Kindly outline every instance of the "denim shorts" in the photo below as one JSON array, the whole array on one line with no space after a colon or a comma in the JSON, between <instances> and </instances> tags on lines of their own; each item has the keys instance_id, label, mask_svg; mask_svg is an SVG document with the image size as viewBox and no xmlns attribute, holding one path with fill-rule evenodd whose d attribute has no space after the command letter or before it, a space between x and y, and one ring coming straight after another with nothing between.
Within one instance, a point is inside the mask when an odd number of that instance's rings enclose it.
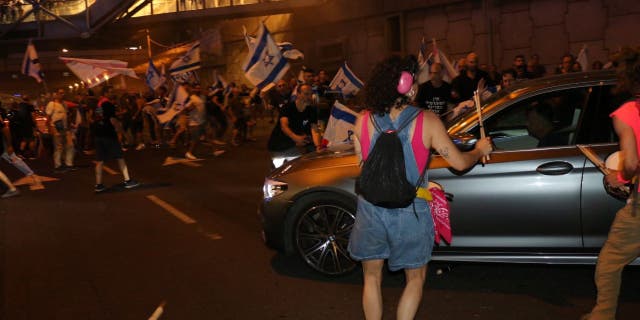
<instances>
[{"instance_id":1,"label":"denim shorts","mask_svg":"<svg viewBox=\"0 0 640 320\"><path fill-rule=\"evenodd\" d=\"M433 220L427 202L421 199L415 199L415 213L412 205L405 208L389 209L376 206L359 197L356 219L349 241L348 250L353 259L357 261L379 259L388 259L388 266L391 271L419 268L427 264L431 257L434 240L434 229Z\"/></svg>"}]
</instances>

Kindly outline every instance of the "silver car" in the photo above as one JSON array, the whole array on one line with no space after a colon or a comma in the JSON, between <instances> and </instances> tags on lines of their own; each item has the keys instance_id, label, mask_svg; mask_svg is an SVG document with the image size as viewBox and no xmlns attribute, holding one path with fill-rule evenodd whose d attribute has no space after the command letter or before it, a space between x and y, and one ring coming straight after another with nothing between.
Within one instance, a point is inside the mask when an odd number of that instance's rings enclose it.
<instances>
[{"instance_id":1,"label":"silver car","mask_svg":"<svg viewBox=\"0 0 640 320\"><path fill-rule=\"evenodd\" d=\"M609 115L625 98L615 94L615 73L602 71L554 76L521 82L492 96L481 106L486 134L491 136L496 147L486 165L478 164L463 172L454 171L438 154L432 157L427 177L443 186L450 200L453 237L452 244L441 244L434 248L433 260L521 263L594 264L616 211L625 203L607 194L603 186L603 175L580 151L576 144L587 144L603 158L616 151L618 146ZM346 247L356 213L355 179L359 173L358 160L351 147L308 154L285 164L268 175L263 186L264 196L259 212L262 220L265 243L287 254L298 254L311 268L328 275L340 275L353 270L357 265L349 256ZM479 134L477 113L473 110L448 123L447 128L454 142L462 149L472 148ZM633 263L640 264L640 258Z\"/></svg>"}]
</instances>

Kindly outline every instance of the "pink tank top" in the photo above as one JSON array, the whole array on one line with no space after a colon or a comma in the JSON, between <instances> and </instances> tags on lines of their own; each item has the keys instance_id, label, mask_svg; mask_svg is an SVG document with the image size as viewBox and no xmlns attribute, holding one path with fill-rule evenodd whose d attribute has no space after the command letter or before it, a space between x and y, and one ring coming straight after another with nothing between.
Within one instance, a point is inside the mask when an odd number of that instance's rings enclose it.
<instances>
[{"instance_id":1,"label":"pink tank top","mask_svg":"<svg viewBox=\"0 0 640 320\"><path fill-rule=\"evenodd\" d=\"M430 151L424 145L422 140L423 132L423 124L424 120L423 111L420 111L415 120L415 127L412 138L411 144L418 170L422 172L427 164ZM370 112L366 111L363 116L360 144L361 146L362 159L366 160L368 156L370 147L371 139L368 126Z\"/></svg>"}]
</instances>

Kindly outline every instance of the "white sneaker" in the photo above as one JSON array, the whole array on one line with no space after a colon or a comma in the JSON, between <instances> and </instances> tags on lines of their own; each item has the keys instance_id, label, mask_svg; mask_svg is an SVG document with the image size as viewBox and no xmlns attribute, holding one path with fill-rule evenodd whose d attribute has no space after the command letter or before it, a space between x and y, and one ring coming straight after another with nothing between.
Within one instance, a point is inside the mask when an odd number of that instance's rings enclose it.
<instances>
[{"instance_id":1,"label":"white sneaker","mask_svg":"<svg viewBox=\"0 0 640 320\"><path fill-rule=\"evenodd\" d=\"M145 144L141 143L137 146L136 146L135 150L138 151L145 149L146 145L145 147Z\"/></svg>"},{"instance_id":2,"label":"white sneaker","mask_svg":"<svg viewBox=\"0 0 640 320\"><path fill-rule=\"evenodd\" d=\"M214 139L213 142L214 144L221 145L226 145L226 142L216 139Z\"/></svg>"},{"instance_id":3,"label":"white sneaker","mask_svg":"<svg viewBox=\"0 0 640 320\"><path fill-rule=\"evenodd\" d=\"M219 156L225 153L227 151L223 150L215 150L213 153L214 156Z\"/></svg>"},{"instance_id":4,"label":"white sneaker","mask_svg":"<svg viewBox=\"0 0 640 320\"><path fill-rule=\"evenodd\" d=\"M186 153L185 154L185 158L191 160L196 160L199 159L192 154L193 153L188 152Z\"/></svg>"}]
</instances>

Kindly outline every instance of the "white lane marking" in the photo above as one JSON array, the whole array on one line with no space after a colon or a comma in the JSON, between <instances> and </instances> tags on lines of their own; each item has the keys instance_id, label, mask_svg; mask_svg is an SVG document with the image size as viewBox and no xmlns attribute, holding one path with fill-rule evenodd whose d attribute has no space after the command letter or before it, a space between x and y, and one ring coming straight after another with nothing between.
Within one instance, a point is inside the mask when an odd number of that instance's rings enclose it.
<instances>
[{"instance_id":1,"label":"white lane marking","mask_svg":"<svg viewBox=\"0 0 640 320\"><path fill-rule=\"evenodd\" d=\"M112 175L117 175L120 173L116 171L105 165L103 165L103 170L108 173ZM94 164L97 164L97 161L94 161Z\"/></svg>"},{"instance_id":2,"label":"white lane marking","mask_svg":"<svg viewBox=\"0 0 640 320\"><path fill-rule=\"evenodd\" d=\"M197 221L193 219L168 203L158 198L157 196L153 195L149 195L145 197L167 211L186 224L193 224Z\"/></svg>"},{"instance_id":3,"label":"white lane marking","mask_svg":"<svg viewBox=\"0 0 640 320\"><path fill-rule=\"evenodd\" d=\"M103 165L103 170L112 175L117 175L120 174L116 171L112 169L107 166Z\"/></svg>"},{"instance_id":4,"label":"white lane marking","mask_svg":"<svg viewBox=\"0 0 640 320\"><path fill-rule=\"evenodd\" d=\"M13 182L13 186L18 186L29 185L30 190L32 190L32 191L45 189L43 182L59 181L61 179L53 178L54 177L39 176L34 174L34 176L26 176L19 179ZM40 184L35 183L34 178L35 176L36 181L40 181Z\"/></svg>"},{"instance_id":5,"label":"white lane marking","mask_svg":"<svg viewBox=\"0 0 640 320\"><path fill-rule=\"evenodd\" d=\"M217 233L205 233L203 232L206 237L213 240L219 240L223 239L222 235L221 235Z\"/></svg>"},{"instance_id":6,"label":"white lane marking","mask_svg":"<svg viewBox=\"0 0 640 320\"><path fill-rule=\"evenodd\" d=\"M193 167L200 167L203 166L194 162L205 160L203 159L199 159L191 160L184 158L166 157L165 160L162 165L167 166L177 164L181 164Z\"/></svg>"},{"instance_id":7,"label":"white lane marking","mask_svg":"<svg viewBox=\"0 0 640 320\"><path fill-rule=\"evenodd\" d=\"M153 313L148 319L149 320L158 320L162 314L166 303L166 301L162 301L158 307L157 307Z\"/></svg>"}]
</instances>

